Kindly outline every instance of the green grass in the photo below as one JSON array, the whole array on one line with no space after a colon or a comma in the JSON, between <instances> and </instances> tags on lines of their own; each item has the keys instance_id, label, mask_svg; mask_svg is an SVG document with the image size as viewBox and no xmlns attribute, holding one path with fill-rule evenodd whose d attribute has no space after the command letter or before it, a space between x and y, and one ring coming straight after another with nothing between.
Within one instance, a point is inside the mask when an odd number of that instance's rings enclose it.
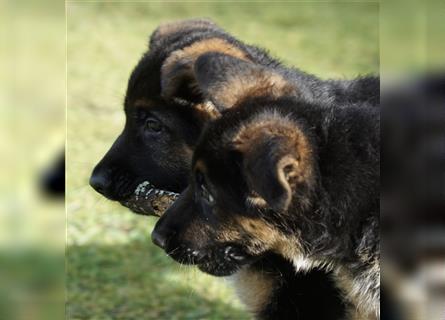
<instances>
[{"instance_id":1,"label":"green grass","mask_svg":"<svg viewBox=\"0 0 445 320\"><path fill-rule=\"evenodd\" d=\"M88 178L96 162L102 157L121 130L125 119L121 108L129 74L147 46L149 35L159 23L189 17L210 17L244 42L261 45L286 62L323 77L349 77L370 72L378 72L379 63L378 32L378 5L359 3L295 3L291 4L213 3L92 3L68 2L68 96L67 191L67 315L69 319L249 319L235 296L232 287L223 279L208 276L192 268L185 268L175 263L151 243L150 235L155 219L133 215L124 208L104 199L88 187Z\"/></svg>"}]
</instances>

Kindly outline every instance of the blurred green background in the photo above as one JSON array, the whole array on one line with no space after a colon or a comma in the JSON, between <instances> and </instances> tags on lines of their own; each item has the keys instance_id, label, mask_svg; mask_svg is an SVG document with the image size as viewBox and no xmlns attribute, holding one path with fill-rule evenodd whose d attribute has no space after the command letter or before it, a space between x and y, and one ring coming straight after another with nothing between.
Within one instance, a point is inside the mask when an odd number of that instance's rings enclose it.
<instances>
[{"instance_id":1,"label":"blurred green background","mask_svg":"<svg viewBox=\"0 0 445 320\"><path fill-rule=\"evenodd\" d=\"M63 150L65 141L65 66L66 56L65 51L64 4L60 1L47 6L48 0L36 2L6 0L0 2L0 106L0 319L14 320L63 319L64 283L65 212L63 199L51 198L41 190L39 183L43 173Z\"/></svg>"},{"instance_id":2,"label":"blurred green background","mask_svg":"<svg viewBox=\"0 0 445 320\"><path fill-rule=\"evenodd\" d=\"M262 46L289 65L293 65L322 77L350 77L367 73L379 73L379 7L377 3L344 2L302 3L143 3L137 2L117 3L67 2L67 9L67 205L67 319L249 319L227 280L208 276L194 269L178 265L150 242L150 235L155 219L134 215L124 208L103 198L88 186L89 176L94 166L106 152L125 124L122 104L129 74L146 48L149 35L162 22L193 17L210 17L232 34L245 42Z\"/></svg>"}]
</instances>

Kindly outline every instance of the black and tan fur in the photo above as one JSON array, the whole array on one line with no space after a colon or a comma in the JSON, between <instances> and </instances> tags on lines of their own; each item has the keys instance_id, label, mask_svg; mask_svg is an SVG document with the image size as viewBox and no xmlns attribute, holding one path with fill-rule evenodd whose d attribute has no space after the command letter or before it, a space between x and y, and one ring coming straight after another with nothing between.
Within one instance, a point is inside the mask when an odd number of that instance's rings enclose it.
<instances>
[{"instance_id":1,"label":"black and tan fur","mask_svg":"<svg viewBox=\"0 0 445 320\"><path fill-rule=\"evenodd\" d=\"M205 20L186 20L160 26L152 35L150 39L149 51L145 53L132 73L129 81L125 102L126 126L111 148L94 170L91 181L94 188L109 199L118 201L139 213L148 214L162 214L158 207L147 201L142 206L140 201L135 201L134 190L143 181L151 181L157 188L178 192L182 191L187 185L189 168L193 151L203 127L210 120L220 116L221 109L215 108L214 104L206 100L196 81L193 71L194 61L205 52L218 52L257 64L267 66L284 74L289 74L308 98L315 99L342 101L368 100L376 103L376 79L361 79L354 81L320 80L299 70L286 68L260 48L247 45L235 39L212 22ZM294 275L292 271L284 275L276 271L276 265L290 264L279 257L271 254L268 259L258 265L258 269L266 268L265 273L269 278L264 283L274 282L274 286L263 286L262 276L251 277L252 272L248 272L248 279L258 279L259 285L252 283L252 288L268 287L273 295L285 295L286 290L293 291L297 288L301 291L301 296L295 302L280 298L276 301L286 301L284 305L289 313L287 318L295 318L295 314L301 314L304 320L311 314L318 319L338 319L342 313L343 305L329 275L316 271L303 275ZM254 313L263 318L274 318L277 312L285 312L280 303L276 302L271 306L262 305L261 309L255 308ZM161 128L158 132L147 128L147 124L154 121ZM315 295L312 291L315 286L325 288ZM324 314L325 310L333 310L328 316ZM250 269L256 270L253 264Z\"/></svg>"},{"instance_id":2,"label":"black and tan fur","mask_svg":"<svg viewBox=\"0 0 445 320\"><path fill-rule=\"evenodd\" d=\"M298 87L291 91L293 84L274 70L249 63L243 60L216 53L207 53L198 58L193 68L201 91L221 109L226 110L221 117L211 122L204 131L194 152L190 185L159 220L152 235L153 240L178 262L196 264L202 271L219 276L227 276L245 269L272 252L293 263L296 272L320 268L333 272L337 283L352 306L350 318L371 319L379 317L379 149L379 110L363 103L338 106L334 104L314 103L305 99Z\"/></svg>"}]
</instances>

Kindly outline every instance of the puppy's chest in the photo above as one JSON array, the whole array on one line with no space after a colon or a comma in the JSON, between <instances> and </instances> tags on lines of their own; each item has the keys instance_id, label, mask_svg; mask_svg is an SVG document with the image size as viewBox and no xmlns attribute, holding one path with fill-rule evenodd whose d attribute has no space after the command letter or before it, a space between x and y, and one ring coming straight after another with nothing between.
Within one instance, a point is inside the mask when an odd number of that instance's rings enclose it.
<instances>
[{"instance_id":1,"label":"puppy's chest","mask_svg":"<svg viewBox=\"0 0 445 320\"><path fill-rule=\"evenodd\" d=\"M380 318L379 309L380 311L380 272L378 258L366 268L367 269L354 277L349 270L343 266L339 266L333 263L321 261L300 255L294 258L293 262L296 272L306 272L315 268L323 269L327 271L333 271L333 278L336 285L343 293L345 299L349 306L349 311L346 319L351 320L372 320Z\"/></svg>"},{"instance_id":2,"label":"puppy's chest","mask_svg":"<svg viewBox=\"0 0 445 320\"><path fill-rule=\"evenodd\" d=\"M273 293L274 287L274 282L273 277L264 272L253 269L247 267L240 270L229 278L232 283L240 300L246 307L249 312L256 315L260 313L269 303Z\"/></svg>"},{"instance_id":3,"label":"puppy's chest","mask_svg":"<svg viewBox=\"0 0 445 320\"><path fill-rule=\"evenodd\" d=\"M341 267L335 269L334 273L336 282L338 286L344 293L347 300L352 303L353 307L350 313L350 319L363 319L365 320L380 319L380 271L379 264L375 263L359 274L354 277L349 270Z\"/></svg>"}]
</instances>

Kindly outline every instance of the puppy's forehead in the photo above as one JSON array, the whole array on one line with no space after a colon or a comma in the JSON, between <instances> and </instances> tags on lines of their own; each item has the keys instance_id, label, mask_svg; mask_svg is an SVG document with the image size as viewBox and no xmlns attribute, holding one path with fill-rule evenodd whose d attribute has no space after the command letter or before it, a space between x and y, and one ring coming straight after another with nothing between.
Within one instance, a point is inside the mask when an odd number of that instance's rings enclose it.
<instances>
[{"instance_id":1,"label":"puppy's forehead","mask_svg":"<svg viewBox=\"0 0 445 320\"><path fill-rule=\"evenodd\" d=\"M156 98L147 98L143 97L131 100L126 106L127 109L151 109L157 107L157 108L165 106L176 106L179 108L183 109L186 107L178 102L168 101L160 97ZM205 102L191 104L187 103L187 107L192 109L189 111L194 111L200 114L206 115L203 118L213 119L219 117L220 115L219 111L216 108L210 101L203 101Z\"/></svg>"},{"instance_id":2,"label":"puppy's forehead","mask_svg":"<svg viewBox=\"0 0 445 320\"><path fill-rule=\"evenodd\" d=\"M191 30L196 30L202 28L217 28L217 25L211 21L207 19L189 19L181 21L164 23L160 25L153 35L153 39L156 40L172 35L176 33Z\"/></svg>"},{"instance_id":3,"label":"puppy's forehead","mask_svg":"<svg viewBox=\"0 0 445 320\"><path fill-rule=\"evenodd\" d=\"M127 97L124 104L124 110L129 111L141 109L150 109L152 108L161 106L166 104L166 102L162 101L163 100L158 97L134 96L136 97Z\"/></svg>"}]
</instances>

